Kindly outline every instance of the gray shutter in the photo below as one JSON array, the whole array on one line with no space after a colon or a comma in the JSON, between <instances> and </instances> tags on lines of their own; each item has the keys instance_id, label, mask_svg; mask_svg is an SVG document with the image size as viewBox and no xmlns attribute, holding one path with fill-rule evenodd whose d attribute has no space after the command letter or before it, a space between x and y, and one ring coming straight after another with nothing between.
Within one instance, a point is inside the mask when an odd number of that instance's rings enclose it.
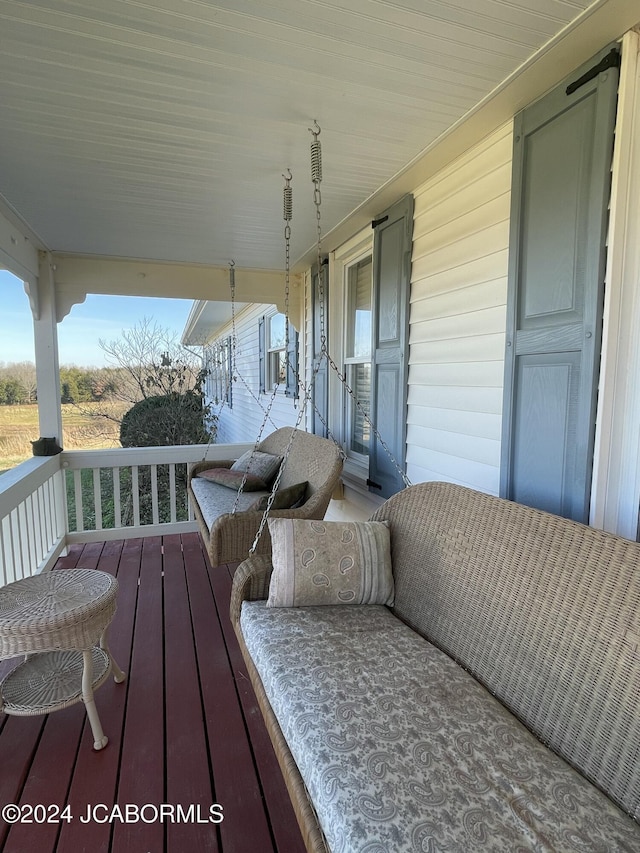
<instances>
[{"instance_id":1,"label":"gray shutter","mask_svg":"<svg viewBox=\"0 0 640 853\"><path fill-rule=\"evenodd\" d=\"M328 266L324 263L321 268L322 272L324 289L324 306L321 305L317 263L312 269L312 294L313 338L312 342L313 352L312 368L313 372L311 427L313 433L327 438L328 408L328 363L326 358L321 358L321 308L324 307L324 333L328 338Z\"/></svg>"},{"instance_id":2,"label":"gray shutter","mask_svg":"<svg viewBox=\"0 0 640 853\"><path fill-rule=\"evenodd\" d=\"M374 221L373 267L372 364L371 419L401 469L405 470L406 421L408 370L409 304L410 278L413 220L413 196L407 195ZM371 440L369 472L369 490L387 498L404 487L404 482L393 461L374 435Z\"/></svg>"},{"instance_id":3,"label":"gray shutter","mask_svg":"<svg viewBox=\"0 0 640 853\"><path fill-rule=\"evenodd\" d=\"M298 351L299 337L298 333L292 323L289 323L289 334L288 332L289 343L287 357L287 371L285 395L297 399L299 395L298 378L298 359L299 353Z\"/></svg>"},{"instance_id":4,"label":"gray shutter","mask_svg":"<svg viewBox=\"0 0 640 853\"><path fill-rule=\"evenodd\" d=\"M259 393L265 393L266 379L266 344L265 331L266 329L265 318L263 315L259 321L258 337L259 359Z\"/></svg>"},{"instance_id":5,"label":"gray shutter","mask_svg":"<svg viewBox=\"0 0 640 853\"><path fill-rule=\"evenodd\" d=\"M595 74L592 67L608 52L604 50L592 63L576 71L569 80L515 118L513 174L501 478L502 496L582 522L588 522L603 311L606 228L618 75L616 66Z\"/></svg>"}]
</instances>

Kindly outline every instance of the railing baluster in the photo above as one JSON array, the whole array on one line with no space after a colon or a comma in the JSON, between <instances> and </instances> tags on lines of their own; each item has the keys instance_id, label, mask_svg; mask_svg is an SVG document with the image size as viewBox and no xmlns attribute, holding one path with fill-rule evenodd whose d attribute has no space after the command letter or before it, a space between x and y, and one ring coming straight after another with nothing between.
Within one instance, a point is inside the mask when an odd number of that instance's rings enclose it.
<instances>
[{"instance_id":1,"label":"railing baluster","mask_svg":"<svg viewBox=\"0 0 640 853\"><path fill-rule=\"evenodd\" d=\"M17 508L17 532L19 547L21 574L22 578L27 574L31 574L29 567L28 528L25 502L22 502Z\"/></svg>"},{"instance_id":2,"label":"railing baluster","mask_svg":"<svg viewBox=\"0 0 640 853\"><path fill-rule=\"evenodd\" d=\"M83 497L82 492L82 470L74 470L74 493L76 517L76 531L84 531L84 526Z\"/></svg>"},{"instance_id":3,"label":"railing baluster","mask_svg":"<svg viewBox=\"0 0 640 853\"><path fill-rule=\"evenodd\" d=\"M55 514L55 540L64 536L67 528L66 523L67 514L66 509L65 471L61 470L56 472L53 478L53 502Z\"/></svg>"},{"instance_id":4,"label":"railing baluster","mask_svg":"<svg viewBox=\"0 0 640 853\"><path fill-rule=\"evenodd\" d=\"M17 508L10 513L9 520L9 538L11 559L14 567L13 576L13 580L21 578L19 555L16 538L17 538L17 529L18 529L16 521L17 513Z\"/></svg>"},{"instance_id":5,"label":"railing baluster","mask_svg":"<svg viewBox=\"0 0 640 853\"><path fill-rule=\"evenodd\" d=\"M5 533L6 519L0 519L0 584L5 585L14 578L9 578L8 571L10 565L11 565L7 549Z\"/></svg>"},{"instance_id":6,"label":"railing baluster","mask_svg":"<svg viewBox=\"0 0 640 853\"><path fill-rule=\"evenodd\" d=\"M133 523L135 527L140 526L140 518L139 473L138 465L134 465L131 469L132 492L133 506Z\"/></svg>"},{"instance_id":7,"label":"railing baluster","mask_svg":"<svg viewBox=\"0 0 640 853\"><path fill-rule=\"evenodd\" d=\"M122 526L121 504L120 483L120 467L115 467L112 472L113 488L114 518L114 527L118 528Z\"/></svg>"},{"instance_id":8,"label":"railing baluster","mask_svg":"<svg viewBox=\"0 0 640 853\"><path fill-rule=\"evenodd\" d=\"M152 520L153 524L159 524L158 499L158 483L157 470L158 466L155 464L150 465L151 488L152 510Z\"/></svg>"},{"instance_id":9,"label":"railing baluster","mask_svg":"<svg viewBox=\"0 0 640 853\"><path fill-rule=\"evenodd\" d=\"M102 518L102 499L101 492L100 469L95 467L92 471L93 477L93 491L95 515L95 525L94 529L98 530L102 530L103 523Z\"/></svg>"},{"instance_id":10,"label":"railing baluster","mask_svg":"<svg viewBox=\"0 0 640 853\"><path fill-rule=\"evenodd\" d=\"M171 522L175 522L177 518L176 493L176 481L175 470L176 466L175 463L169 463L169 481L170 503L170 518Z\"/></svg>"},{"instance_id":11,"label":"railing baluster","mask_svg":"<svg viewBox=\"0 0 640 853\"><path fill-rule=\"evenodd\" d=\"M48 489L49 480L38 489L38 503L40 526L40 560L44 555L48 548L48 544L51 540L53 535L51 523L49 487Z\"/></svg>"},{"instance_id":12,"label":"railing baluster","mask_svg":"<svg viewBox=\"0 0 640 853\"><path fill-rule=\"evenodd\" d=\"M26 517L26 522L28 541L29 558L30 565L37 565L39 562L39 539L36 518L36 508L37 492L26 497L24 502Z\"/></svg>"}]
</instances>

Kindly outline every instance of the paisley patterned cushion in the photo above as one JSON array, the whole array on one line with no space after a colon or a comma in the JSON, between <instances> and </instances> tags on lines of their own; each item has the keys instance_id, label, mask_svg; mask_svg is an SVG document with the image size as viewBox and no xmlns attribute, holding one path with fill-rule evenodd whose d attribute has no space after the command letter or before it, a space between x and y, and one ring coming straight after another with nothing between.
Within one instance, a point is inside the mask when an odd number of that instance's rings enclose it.
<instances>
[{"instance_id":1,"label":"paisley patterned cushion","mask_svg":"<svg viewBox=\"0 0 640 853\"><path fill-rule=\"evenodd\" d=\"M537 740L511 713L454 661L415 633L383 606L266 608L264 601L244 602L241 617L242 633L279 724L309 792L331 853L504 853L629 853L639 850L640 828L589 782Z\"/></svg>"},{"instance_id":2,"label":"paisley patterned cushion","mask_svg":"<svg viewBox=\"0 0 640 853\"><path fill-rule=\"evenodd\" d=\"M296 607L312 605L351 604L394 604L394 585L391 565L389 528L385 522L332 522L285 518L269 518L268 522L272 543L272 556L273 570L267 607Z\"/></svg>"},{"instance_id":3,"label":"paisley patterned cushion","mask_svg":"<svg viewBox=\"0 0 640 853\"><path fill-rule=\"evenodd\" d=\"M248 470L252 475L257 477L264 481L267 485L274 479L282 461L282 456L275 455L258 451L248 451L232 464L231 470L244 472Z\"/></svg>"}]
</instances>

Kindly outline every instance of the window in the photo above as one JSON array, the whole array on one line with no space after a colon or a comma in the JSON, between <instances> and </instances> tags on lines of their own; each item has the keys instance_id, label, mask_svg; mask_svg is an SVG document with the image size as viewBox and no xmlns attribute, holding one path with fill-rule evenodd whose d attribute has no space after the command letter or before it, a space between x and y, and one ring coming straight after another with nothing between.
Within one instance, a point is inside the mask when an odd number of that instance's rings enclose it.
<instances>
[{"instance_id":1,"label":"window","mask_svg":"<svg viewBox=\"0 0 640 853\"><path fill-rule=\"evenodd\" d=\"M286 318L284 314L278 313L267 318L268 330L267 339L268 343L267 352L267 373L266 382L267 388L272 389L274 385L280 385L286 382Z\"/></svg>"},{"instance_id":2,"label":"window","mask_svg":"<svg viewBox=\"0 0 640 853\"><path fill-rule=\"evenodd\" d=\"M282 389L285 395L298 398L298 334L293 324L289 323L288 332L288 342L286 332L286 315L279 313L262 316L259 322L258 334L259 354L259 387L260 393L270 393L275 389Z\"/></svg>"},{"instance_id":3,"label":"window","mask_svg":"<svg viewBox=\"0 0 640 853\"><path fill-rule=\"evenodd\" d=\"M365 415L369 417L371 398L371 352L372 330L372 257L368 256L347 268L345 327L346 338L345 355L345 373L349 385L354 392L355 398L347 394L345 402L347 417L347 452L359 456L369 456L370 427Z\"/></svg>"},{"instance_id":4,"label":"window","mask_svg":"<svg viewBox=\"0 0 640 853\"><path fill-rule=\"evenodd\" d=\"M332 431L341 435L347 456L344 473L381 497L388 497L404 487L408 370L409 299L413 212L413 198L407 195L375 220L373 226L355 237L335 253L333 272L340 294L332 303L332 328L341 330L332 336L330 346L340 357L345 375L353 396L344 387L331 390Z\"/></svg>"},{"instance_id":5,"label":"window","mask_svg":"<svg viewBox=\"0 0 640 853\"><path fill-rule=\"evenodd\" d=\"M219 341L207 348L206 355L206 364L208 372L206 379L206 395L216 405L227 403L231 408L232 398L232 353L231 338L227 336L225 340Z\"/></svg>"}]
</instances>

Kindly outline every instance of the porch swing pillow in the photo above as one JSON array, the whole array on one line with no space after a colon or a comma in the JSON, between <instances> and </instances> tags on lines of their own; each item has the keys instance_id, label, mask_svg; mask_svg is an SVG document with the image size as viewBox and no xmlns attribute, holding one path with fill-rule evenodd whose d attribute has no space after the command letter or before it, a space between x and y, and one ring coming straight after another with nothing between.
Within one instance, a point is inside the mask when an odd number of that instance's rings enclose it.
<instances>
[{"instance_id":1,"label":"porch swing pillow","mask_svg":"<svg viewBox=\"0 0 640 853\"><path fill-rule=\"evenodd\" d=\"M233 463L230 470L234 471L243 472L249 471L252 476L260 478L268 486L276 475L282 461L282 456L275 455L259 451L249 450Z\"/></svg>"},{"instance_id":2,"label":"porch swing pillow","mask_svg":"<svg viewBox=\"0 0 640 853\"><path fill-rule=\"evenodd\" d=\"M268 524L272 542L272 572L267 607L291 607L345 604L380 604L392 606L394 602L394 585L391 562L389 525L385 522L337 522L284 518L269 518Z\"/></svg>"},{"instance_id":3,"label":"porch swing pillow","mask_svg":"<svg viewBox=\"0 0 640 853\"><path fill-rule=\"evenodd\" d=\"M235 471L229 468L210 468L200 472L197 476L217 484L234 490L238 490L246 477L243 488L244 492L260 491L264 491L268 489L268 485L262 479L257 476L240 471Z\"/></svg>"}]
</instances>

